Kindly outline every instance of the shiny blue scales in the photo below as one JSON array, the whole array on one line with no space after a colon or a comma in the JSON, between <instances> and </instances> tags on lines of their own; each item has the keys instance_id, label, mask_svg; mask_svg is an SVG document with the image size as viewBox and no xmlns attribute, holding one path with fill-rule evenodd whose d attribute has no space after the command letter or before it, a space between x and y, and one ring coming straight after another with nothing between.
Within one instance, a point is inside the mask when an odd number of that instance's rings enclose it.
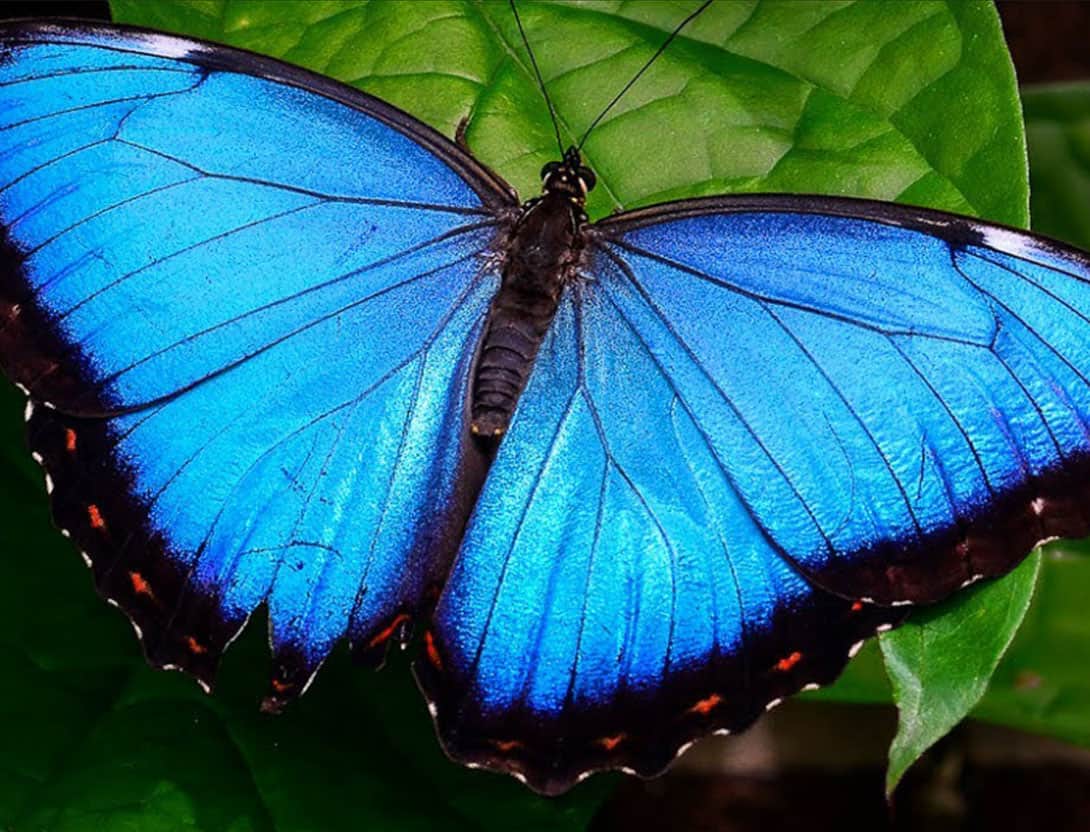
<instances>
[{"instance_id":1,"label":"shiny blue scales","mask_svg":"<svg viewBox=\"0 0 1090 832\"><path fill-rule=\"evenodd\" d=\"M182 667L210 686L221 654L259 604L268 604L273 665L265 707L275 710L302 692L335 644L346 637L360 657L379 663L389 642L423 634L417 674L452 757L516 774L540 791L557 793L599 767L658 773L686 742L714 730L740 730L782 697L835 677L860 639L903 618L898 604L936 601L968 582L1006 572L1043 538L1086 533L1090 406L1090 264L1084 254L1031 235L950 215L887 204L809 197L721 197L661 205L588 225L578 278L567 286L507 435L492 449L470 436L465 412L474 356L520 204L507 186L454 143L377 99L278 62L218 46L122 28L13 24L0 31L0 364L26 394L31 449L45 468L56 522L88 556L99 591L131 616L153 665Z\"/></svg>"}]
</instances>

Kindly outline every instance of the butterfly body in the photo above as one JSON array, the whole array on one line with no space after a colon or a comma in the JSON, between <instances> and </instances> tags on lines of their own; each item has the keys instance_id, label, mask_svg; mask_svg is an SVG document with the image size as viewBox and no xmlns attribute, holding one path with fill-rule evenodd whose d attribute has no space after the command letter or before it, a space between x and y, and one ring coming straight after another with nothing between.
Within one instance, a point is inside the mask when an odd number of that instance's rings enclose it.
<instances>
[{"instance_id":1,"label":"butterfly body","mask_svg":"<svg viewBox=\"0 0 1090 832\"><path fill-rule=\"evenodd\" d=\"M560 793L595 769L619 768L653 776L698 736L743 729L784 697L835 678L864 639L903 620L906 604L934 602L969 582L1006 573L1042 538L1090 532L1085 483L1090 449L1090 257L1059 243L977 220L889 203L795 195L721 196L667 203L588 222L582 202L594 179L573 150L545 167L543 196L526 204L463 147L383 101L293 66L218 45L126 27L34 22L0 26L0 367L26 395L29 448L44 470L55 522L84 554L99 593L130 616L152 665L184 669L211 687L222 654L258 608L267 607L272 658L267 708L274 711L302 694L336 644L346 639L359 657L379 664L387 648L423 632L416 675L450 756L515 775L541 792ZM348 147L359 163L339 165Z\"/></svg>"},{"instance_id":2,"label":"butterfly body","mask_svg":"<svg viewBox=\"0 0 1090 832\"><path fill-rule=\"evenodd\" d=\"M594 185L593 175L581 163L578 151L571 147L562 161L548 164L543 170L543 195L524 204L506 242L500 247L503 252L502 283L492 302L474 375L471 431L486 440L496 440L505 433L519 397L529 377L535 357L555 315L565 286L576 278L585 244L587 217L584 210L586 194Z\"/></svg>"}]
</instances>

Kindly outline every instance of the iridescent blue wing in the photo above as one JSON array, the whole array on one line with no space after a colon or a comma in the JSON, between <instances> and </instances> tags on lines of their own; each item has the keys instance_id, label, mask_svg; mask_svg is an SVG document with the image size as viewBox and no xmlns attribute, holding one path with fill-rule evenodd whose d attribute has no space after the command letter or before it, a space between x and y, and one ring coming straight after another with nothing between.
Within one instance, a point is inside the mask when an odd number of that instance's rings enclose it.
<instances>
[{"instance_id":1,"label":"iridescent blue wing","mask_svg":"<svg viewBox=\"0 0 1090 832\"><path fill-rule=\"evenodd\" d=\"M0 362L26 393L31 447L46 469L56 523L85 551L100 592L132 617L153 664L182 666L209 684L221 653L259 603L268 601L275 666L271 705L299 693L334 643L346 632L363 652L381 652L388 637L405 638L409 619L441 582L471 499L475 456L461 426L468 365L495 280L481 266L512 199L500 183L452 143L399 111L361 93L278 62L225 48L142 31L106 27L17 24L0 30Z\"/></svg>"},{"instance_id":2,"label":"iridescent blue wing","mask_svg":"<svg viewBox=\"0 0 1090 832\"><path fill-rule=\"evenodd\" d=\"M708 731L741 729L780 697L836 676L855 641L898 619L894 603L935 601L976 578L1004 573L1043 538L1086 533L1090 398L1090 262L1076 251L1013 231L936 213L877 203L791 197L718 199L662 206L599 223L583 283L572 286L492 469L436 613L428 654L417 669L448 751L470 762L514 771L542 791L561 791L589 769L624 766L646 775L662 770L682 744Z\"/></svg>"}]
</instances>

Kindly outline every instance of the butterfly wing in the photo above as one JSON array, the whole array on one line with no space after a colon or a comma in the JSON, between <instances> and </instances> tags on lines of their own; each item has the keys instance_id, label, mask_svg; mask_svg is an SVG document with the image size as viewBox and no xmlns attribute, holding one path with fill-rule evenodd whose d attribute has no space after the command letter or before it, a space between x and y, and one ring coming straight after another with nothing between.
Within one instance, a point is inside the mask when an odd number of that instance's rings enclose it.
<instances>
[{"instance_id":1,"label":"butterfly wing","mask_svg":"<svg viewBox=\"0 0 1090 832\"><path fill-rule=\"evenodd\" d=\"M29 24L0 29L0 359L7 374L27 392L30 445L45 468L56 522L87 553L99 591L129 614L154 665L181 665L209 684L220 654L256 606L267 599L275 660L271 704L299 693L334 643L347 632L364 653L406 634L408 620L442 576L471 499L476 458L461 426L469 358L496 279L481 270L510 198L499 181L431 129L366 95L286 65L230 49L137 30Z\"/></svg>"},{"instance_id":2,"label":"butterfly wing","mask_svg":"<svg viewBox=\"0 0 1090 832\"><path fill-rule=\"evenodd\" d=\"M612 264L611 296L666 367L744 502L777 547L815 583L846 598L869 598L884 604L934 602L968 582L1005 573L1043 539L1086 534L1090 399L1090 261L1083 252L1024 233L926 210L850 200L759 198L703 201L639 213L603 224L603 251ZM683 356L665 355L681 344Z\"/></svg>"},{"instance_id":3,"label":"butterfly wing","mask_svg":"<svg viewBox=\"0 0 1090 832\"><path fill-rule=\"evenodd\" d=\"M562 792L592 769L623 768L651 776L666 767L684 744L713 730L740 730L785 695L835 679L856 645L880 626L900 619L900 612L846 601L811 587L775 550L698 442L700 428L671 390L671 381L597 284L566 296L485 486L443 594L416 673L436 713L441 740L450 754L463 762L510 771L544 794Z\"/></svg>"},{"instance_id":4,"label":"butterfly wing","mask_svg":"<svg viewBox=\"0 0 1090 832\"><path fill-rule=\"evenodd\" d=\"M571 287L486 483L436 613L430 650L417 666L446 747L457 758L514 772L542 791L561 791L593 768L624 767L648 776L662 769L685 742L707 731L744 728L772 701L840 673L854 642L899 619L895 602L936 600L974 577L1005 572L1045 536L1086 532L1085 499L1090 328L1090 269L1081 254L1020 233L931 212L856 201L748 198L679 203L600 223L584 283Z\"/></svg>"}]
</instances>

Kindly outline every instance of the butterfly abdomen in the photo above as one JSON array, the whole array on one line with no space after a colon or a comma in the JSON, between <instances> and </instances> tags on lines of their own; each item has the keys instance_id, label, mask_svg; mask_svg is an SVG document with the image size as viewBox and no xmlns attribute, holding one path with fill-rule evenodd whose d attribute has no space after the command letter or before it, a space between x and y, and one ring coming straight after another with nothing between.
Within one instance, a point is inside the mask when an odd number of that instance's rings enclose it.
<instances>
[{"instance_id":1,"label":"butterfly abdomen","mask_svg":"<svg viewBox=\"0 0 1090 832\"><path fill-rule=\"evenodd\" d=\"M497 294L491 307L475 373L472 394L472 429L475 434L486 437L498 437L505 433L519 396L524 388L538 350L557 309L557 299L542 295L530 295L504 286Z\"/></svg>"},{"instance_id":2,"label":"butterfly abdomen","mask_svg":"<svg viewBox=\"0 0 1090 832\"><path fill-rule=\"evenodd\" d=\"M499 438L505 433L520 395L528 379L540 346L557 311L563 286L576 264L582 247L580 227L585 220L580 199L573 199L570 189L550 189L547 182L545 196L527 205L515 226L503 266L501 287L492 301L474 372L471 393L471 428L474 434L486 438Z\"/></svg>"}]
</instances>

